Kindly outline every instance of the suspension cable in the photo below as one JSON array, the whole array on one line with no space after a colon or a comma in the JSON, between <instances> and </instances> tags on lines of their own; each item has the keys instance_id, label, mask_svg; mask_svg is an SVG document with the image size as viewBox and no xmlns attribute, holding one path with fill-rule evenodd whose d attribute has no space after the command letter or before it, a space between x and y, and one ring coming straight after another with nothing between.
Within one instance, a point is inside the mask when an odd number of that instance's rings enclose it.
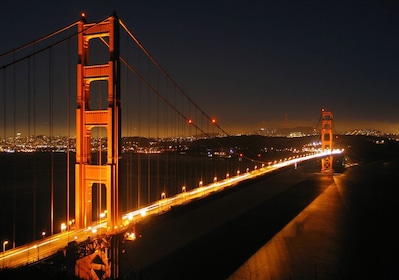
<instances>
[{"instance_id":1,"label":"suspension cable","mask_svg":"<svg viewBox=\"0 0 399 280\"><path fill-rule=\"evenodd\" d=\"M195 108L199 110L210 122L214 126L215 126L227 136L232 136L226 132L223 128L201 109L187 94L170 76L160 65L153 57L143 46L140 42L125 25L122 20L119 19L119 22L125 31L143 52L153 63L178 90L195 106ZM210 135L201 129L187 117L180 112L157 91L153 89L156 94L160 97L170 106L181 116L188 122L195 126L199 130L206 136L210 138ZM122 61L130 70L135 72L138 77L143 80L144 79L140 76L137 71L133 70L129 64L120 56L121 63ZM246 158L252 161L259 161L251 158ZM225 146L219 142L218 145ZM150 86L148 82L146 82L147 86ZM214 140L215 142L219 141ZM245 158L247 157L242 157Z\"/></svg>"},{"instance_id":2,"label":"suspension cable","mask_svg":"<svg viewBox=\"0 0 399 280\"><path fill-rule=\"evenodd\" d=\"M120 24L123 28L128 34L136 43L139 47L148 57L161 72L166 76L168 80L170 80L177 89L195 106L208 120L212 122L212 118L203 111L177 84L169 75L159 64L143 46L138 40L130 31L123 22L119 19ZM214 123L226 136L230 135L216 123Z\"/></svg>"},{"instance_id":3,"label":"suspension cable","mask_svg":"<svg viewBox=\"0 0 399 280\"><path fill-rule=\"evenodd\" d=\"M66 187L66 224L68 232L70 229L70 195L70 84L71 80L70 75L71 77L70 70L70 40L68 40L67 53L67 59L68 57L67 64L68 69L67 76L67 129L67 155L66 162L67 166L66 177L67 182Z\"/></svg>"},{"instance_id":4,"label":"suspension cable","mask_svg":"<svg viewBox=\"0 0 399 280\"><path fill-rule=\"evenodd\" d=\"M133 68L130 64L128 64L126 60L121 57L120 58L121 62L126 65L127 68L131 71L148 87L155 93L178 114L188 122L190 121L190 119L184 115L172 104L156 89L147 81L145 80L143 76L139 74L137 70ZM193 125L203 133L208 136L210 136L208 134L194 123L190 123Z\"/></svg>"},{"instance_id":5,"label":"suspension cable","mask_svg":"<svg viewBox=\"0 0 399 280\"><path fill-rule=\"evenodd\" d=\"M68 29L78 24L78 21L77 21L56 31L42 37L38 39L26 44L12 50L6 52L2 54L0 54L0 57L6 56L14 52L16 52L33 45L45 40L51 37L63 32Z\"/></svg>"},{"instance_id":6,"label":"suspension cable","mask_svg":"<svg viewBox=\"0 0 399 280\"><path fill-rule=\"evenodd\" d=\"M54 158L53 127L53 105L54 101L53 92L53 77L52 52L52 48L50 48L49 51L49 128L50 138L50 142L51 170L50 193L51 198L50 213L50 235L53 235L54 231Z\"/></svg>"},{"instance_id":7,"label":"suspension cable","mask_svg":"<svg viewBox=\"0 0 399 280\"><path fill-rule=\"evenodd\" d=\"M85 32L91 28L92 28L103 22L109 18L109 17L106 18L91 25L79 32L76 32L58 41L31 53L24 56L18 59L14 58L12 62L0 66L0 69L4 69L12 65L22 61L32 56L34 56L48 49L56 46L74 37L83 32ZM46 39L59 33L60 32L55 32L53 35L53 33L49 35L42 37ZM22 47L15 49L18 50L22 49L30 45L34 44L33 43L29 43ZM0 56L3 56L11 53L14 51L9 51ZM77 24L79 22L76 22L72 24L68 27L71 27ZM62 30L63 32L67 29L63 28Z\"/></svg>"}]
</instances>

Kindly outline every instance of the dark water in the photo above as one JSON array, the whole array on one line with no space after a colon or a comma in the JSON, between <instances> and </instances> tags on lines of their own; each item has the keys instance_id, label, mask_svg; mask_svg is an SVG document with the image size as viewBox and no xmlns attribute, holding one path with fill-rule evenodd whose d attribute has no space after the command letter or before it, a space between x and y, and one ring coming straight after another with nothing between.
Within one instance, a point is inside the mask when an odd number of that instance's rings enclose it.
<instances>
[{"instance_id":1,"label":"dark water","mask_svg":"<svg viewBox=\"0 0 399 280\"><path fill-rule=\"evenodd\" d=\"M54 233L60 232L60 224L67 220L67 197L69 197L69 216L71 220L74 215L75 155L71 153L68 170L67 165L67 155L63 153L46 153L12 154L0 153L0 240L10 240L9 246L18 246L40 238L43 231L50 235L51 227ZM212 182L214 178L225 178L227 173L234 174L239 170L243 172L248 168L253 169L256 163L249 161L240 161L236 159L228 159L199 157L171 154L131 154L125 153L119 163L120 175L120 183L119 192L121 212L133 210L160 199L161 193L165 192L168 197L181 192L183 185L188 190L197 187L201 180L205 184ZM93 185L93 221L105 208L105 189ZM97 160L94 154L93 163ZM69 177L69 189L67 183Z\"/></svg>"},{"instance_id":2,"label":"dark water","mask_svg":"<svg viewBox=\"0 0 399 280\"><path fill-rule=\"evenodd\" d=\"M0 202L2 206L0 210L0 237L9 241L10 246L16 246L41 238L41 231L50 232L50 221L51 197L53 197L54 205L54 219L58 224L57 229L66 216L66 169L66 154L48 154L44 153L30 154L7 154L1 153L0 158Z\"/></svg>"},{"instance_id":3,"label":"dark water","mask_svg":"<svg viewBox=\"0 0 399 280\"><path fill-rule=\"evenodd\" d=\"M343 173L335 175L331 183L322 194L244 263L229 277L230 280L237 279L398 279L399 275L399 242L398 238L399 230L395 224L399 217L399 208L398 204L399 194L399 160L391 159L364 163L350 168Z\"/></svg>"}]
</instances>

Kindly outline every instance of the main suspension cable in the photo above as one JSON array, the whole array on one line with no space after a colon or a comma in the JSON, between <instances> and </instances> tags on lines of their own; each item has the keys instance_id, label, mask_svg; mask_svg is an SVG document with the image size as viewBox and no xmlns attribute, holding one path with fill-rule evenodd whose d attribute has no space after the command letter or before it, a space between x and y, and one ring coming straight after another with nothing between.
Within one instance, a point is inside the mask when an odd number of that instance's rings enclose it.
<instances>
[{"instance_id":1,"label":"main suspension cable","mask_svg":"<svg viewBox=\"0 0 399 280\"><path fill-rule=\"evenodd\" d=\"M119 19L120 24L127 33L135 42L138 46L147 56L162 73L166 76L168 80L170 80L177 89L195 106L208 120L212 122L227 136L229 136L229 134L216 123L212 121L214 120L202 110L177 84L169 75L152 56L143 46L139 41L130 31L123 22Z\"/></svg>"},{"instance_id":2,"label":"main suspension cable","mask_svg":"<svg viewBox=\"0 0 399 280\"><path fill-rule=\"evenodd\" d=\"M14 52L16 52L28 47L34 45L51 37L63 32L68 29L78 24L78 21L77 21L56 31L42 37L38 39L26 44L12 50L6 52L2 54L0 54L0 57L6 56Z\"/></svg>"}]
</instances>

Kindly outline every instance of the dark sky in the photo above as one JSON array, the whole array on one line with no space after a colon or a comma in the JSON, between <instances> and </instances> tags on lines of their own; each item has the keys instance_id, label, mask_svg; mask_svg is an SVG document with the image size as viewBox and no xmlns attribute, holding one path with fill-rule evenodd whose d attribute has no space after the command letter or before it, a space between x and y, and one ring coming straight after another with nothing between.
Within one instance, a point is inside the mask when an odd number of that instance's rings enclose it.
<instances>
[{"instance_id":1,"label":"dark sky","mask_svg":"<svg viewBox=\"0 0 399 280\"><path fill-rule=\"evenodd\" d=\"M163 1L86 1L5 1L1 3L1 17L2 35L0 43L0 53L13 49L79 20L81 11L86 12L88 22L96 22L111 15L114 11L158 62L187 94L208 114L216 117L221 127L232 133L264 128L268 129L284 126L316 126L319 120L321 107L334 113L334 125L336 132L359 128L375 129L399 134L399 5L392 1ZM289 117L284 124L285 115Z\"/></svg>"}]
</instances>

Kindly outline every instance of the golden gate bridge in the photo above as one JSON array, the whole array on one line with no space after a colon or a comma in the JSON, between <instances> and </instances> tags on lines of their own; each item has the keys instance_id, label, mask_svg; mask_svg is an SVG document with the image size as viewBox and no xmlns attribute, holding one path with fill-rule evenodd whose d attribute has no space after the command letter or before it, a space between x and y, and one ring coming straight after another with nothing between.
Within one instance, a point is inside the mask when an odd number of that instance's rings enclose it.
<instances>
[{"instance_id":1,"label":"golden gate bridge","mask_svg":"<svg viewBox=\"0 0 399 280\"><path fill-rule=\"evenodd\" d=\"M106 271L105 276L118 278L118 247L106 238L123 232L125 238L134 238L134 223L147 215L158 214L177 204L181 204L288 165L315 158L322 158L321 171L326 174L332 171L332 113L323 110L321 115L320 148L309 151L294 151L283 160L272 159L264 153L246 150L218 124L217 120L199 107L177 84L143 46L123 22L114 14L98 22L88 23L83 13L80 20L32 42L2 54L0 68L1 91L0 104L3 112L1 116L0 151L4 158L2 190L3 205L10 205L2 215L3 225L13 225L2 231L3 253L1 257L3 267L15 267L37 262L72 244L72 250L80 256L74 260L75 275L86 278L97 269ZM98 256L104 260L101 265L93 264L90 257L93 253L90 248L102 248ZM26 224L22 226L15 222L22 216L26 216ZM108 266L108 259L113 259L113 264ZM20 231L26 233L21 239ZM24 192L25 198L19 198Z\"/></svg>"}]
</instances>

